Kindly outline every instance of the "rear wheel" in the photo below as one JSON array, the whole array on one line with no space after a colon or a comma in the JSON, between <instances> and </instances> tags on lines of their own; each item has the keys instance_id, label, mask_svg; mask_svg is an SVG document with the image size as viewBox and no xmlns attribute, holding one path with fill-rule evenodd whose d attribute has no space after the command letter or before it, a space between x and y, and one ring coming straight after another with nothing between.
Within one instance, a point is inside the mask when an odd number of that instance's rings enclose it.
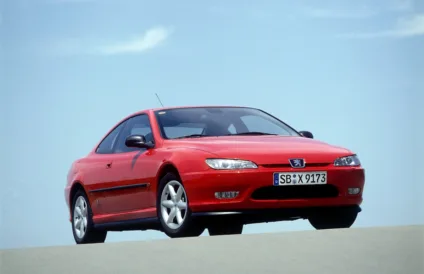
<instances>
[{"instance_id":1,"label":"rear wheel","mask_svg":"<svg viewBox=\"0 0 424 274\"><path fill-rule=\"evenodd\" d=\"M74 239L77 244L102 243L105 241L107 235L107 231L101 231L95 230L93 226L92 215L92 211L86 195L84 191L78 190L73 198L72 209L72 227Z\"/></svg>"},{"instance_id":2,"label":"rear wheel","mask_svg":"<svg viewBox=\"0 0 424 274\"><path fill-rule=\"evenodd\" d=\"M308 218L311 225L317 230L328 229L350 228L354 223L358 215L358 211L354 208L337 208L333 209L323 210L312 215Z\"/></svg>"},{"instance_id":3,"label":"rear wheel","mask_svg":"<svg viewBox=\"0 0 424 274\"><path fill-rule=\"evenodd\" d=\"M174 173L167 173L160 181L158 190L157 207L158 216L163 230L165 234L172 238L187 237L196 237L201 235L205 229L205 228L196 222L191 218L191 212L189 206L189 201L184 187L179 178Z\"/></svg>"},{"instance_id":4,"label":"rear wheel","mask_svg":"<svg viewBox=\"0 0 424 274\"><path fill-rule=\"evenodd\" d=\"M209 234L210 236L227 235L242 234L243 228L243 224L239 223L233 223L229 222L231 223L222 223L210 225L208 228Z\"/></svg>"}]
</instances>

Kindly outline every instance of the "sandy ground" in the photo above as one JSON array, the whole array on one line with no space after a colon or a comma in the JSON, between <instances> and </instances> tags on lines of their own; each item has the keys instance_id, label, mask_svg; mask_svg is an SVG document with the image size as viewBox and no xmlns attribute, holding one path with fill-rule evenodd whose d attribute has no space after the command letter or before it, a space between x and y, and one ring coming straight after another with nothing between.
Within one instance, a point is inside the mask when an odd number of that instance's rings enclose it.
<instances>
[{"instance_id":1,"label":"sandy ground","mask_svg":"<svg viewBox=\"0 0 424 274\"><path fill-rule=\"evenodd\" d=\"M144 273L148 274L161 273L167 274L200 273L210 274L283 273L293 274L297 273L320 274L338 273L347 274L389 274L393 273L412 274L424 274L424 226L403 226L395 227L360 228L339 230L290 232L280 233L209 237L149 241L113 243L79 246L69 246L1 250L0 274L107 274Z\"/></svg>"}]
</instances>

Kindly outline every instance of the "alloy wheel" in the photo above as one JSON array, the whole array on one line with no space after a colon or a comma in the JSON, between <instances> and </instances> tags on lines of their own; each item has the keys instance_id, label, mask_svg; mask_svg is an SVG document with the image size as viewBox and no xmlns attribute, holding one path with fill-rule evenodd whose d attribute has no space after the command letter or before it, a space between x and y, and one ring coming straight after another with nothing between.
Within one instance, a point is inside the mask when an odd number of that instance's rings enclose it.
<instances>
[{"instance_id":1,"label":"alloy wheel","mask_svg":"<svg viewBox=\"0 0 424 274\"><path fill-rule=\"evenodd\" d=\"M167 183L163 189L160 202L161 208L161 215L164 222L168 228L173 229L178 229L184 222L186 218L187 214L188 205L187 204L187 196L184 188L182 184L175 180L172 180Z\"/></svg>"},{"instance_id":2,"label":"alloy wheel","mask_svg":"<svg viewBox=\"0 0 424 274\"><path fill-rule=\"evenodd\" d=\"M87 231L88 217L88 212L87 203L84 197L83 196L79 196L76 201L75 203L73 215L73 225L76 236L80 239L82 239L85 235Z\"/></svg>"}]
</instances>

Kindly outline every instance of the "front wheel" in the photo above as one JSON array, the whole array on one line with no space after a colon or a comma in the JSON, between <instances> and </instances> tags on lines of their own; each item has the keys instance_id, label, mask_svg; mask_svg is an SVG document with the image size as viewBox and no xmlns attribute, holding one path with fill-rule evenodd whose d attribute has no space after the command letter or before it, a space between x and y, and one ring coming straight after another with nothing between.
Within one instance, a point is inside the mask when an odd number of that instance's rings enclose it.
<instances>
[{"instance_id":1,"label":"front wheel","mask_svg":"<svg viewBox=\"0 0 424 274\"><path fill-rule=\"evenodd\" d=\"M311 215L308 219L310 223L314 228L318 230L327 229L331 229L350 228L354 223L358 215L358 211L352 208L336 208L334 209L323 210L315 214Z\"/></svg>"},{"instance_id":2,"label":"front wheel","mask_svg":"<svg viewBox=\"0 0 424 274\"><path fill-rule=\"evenodd\" d=\"M158 190L157 207L158 216L164 233L171 238L188 237L196 237L201 235L205 229L204 227L194 221L191 217L191 212L189 207L189 203L187 195L183 185L178 177L172 173L167 173L160 181Z\"/></svg>"},{"instance_id":3,"label":"front wheel","mask_svg":"<svg viewBox=\"0 0 424 274\"><path fill-rule=\"evenodd\" d=\"M80 190L73 196L72 209L72 227L74 239L77 244L104 243L107 235L107 231L98 231L93 228L92 211L86 195L84 191Z\"/></svg>"}]
</instances>

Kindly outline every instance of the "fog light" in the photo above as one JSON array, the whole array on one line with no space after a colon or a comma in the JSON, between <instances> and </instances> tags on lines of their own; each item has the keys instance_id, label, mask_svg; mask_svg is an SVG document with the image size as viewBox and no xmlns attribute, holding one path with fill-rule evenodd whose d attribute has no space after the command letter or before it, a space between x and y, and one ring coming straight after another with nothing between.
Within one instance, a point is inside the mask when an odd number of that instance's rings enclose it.
<instances>
[{"instance_id":1,"label":"fog light","mask_svg":"<svg viewBox=\"0 0 424 274\"><path fill-rule=\"evenodd\" d=\"M360 192L360 188L348 188L348 194L353 195L355 195L359 193Z\"/></svg>"},{"instance_id":2,"label":"fog light","mask_svg":"<svg viewBox=\"0 0 424 274\"><path fill-rule=\"evenodd\" d=\"M239 193L239 191L230 191L226 192L215 192L215 197L218 199L231 199L237 197Z\"/></svg>"}]
</instances>

